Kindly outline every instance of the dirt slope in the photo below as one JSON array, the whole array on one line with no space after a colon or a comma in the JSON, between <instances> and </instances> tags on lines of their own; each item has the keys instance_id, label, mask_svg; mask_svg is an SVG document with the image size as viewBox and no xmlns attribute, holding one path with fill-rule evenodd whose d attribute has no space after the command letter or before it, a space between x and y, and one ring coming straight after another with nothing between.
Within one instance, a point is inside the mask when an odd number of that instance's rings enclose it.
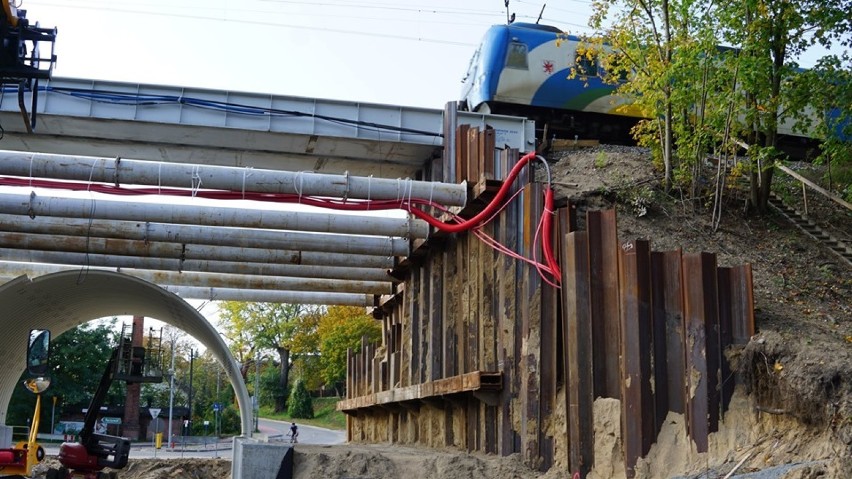
<instances>
[{"instance_id":1,"label":"dirt slope","mask_svg":"<svg viewBox=\"0 0 852 479\"><path fill-rule=\"evenodd\" d=\"M722 267L752 263L758 333L744 349L728 352L744 378L734 405L707 455L696 455L678 432L683 419L670 414L668 433L662 435L646 467L638 472L644 477L669 477L673 474L699 473L703 470L720 472L720 477L748 454L738 472L758 470L781 464L816 462L806 468L808 472L793 470L782 477L852 478L852 368L852 270L826 248L819 245L774 213L764 218L744 217L744 191L730 190L720 226L713 232L709 212L698 204L699 215L678 196L666 196L651 187L660 182L646 151L638 148L602 147L560 153L552 169L558 193L590 209L617 206L620 240L649 239L653 250L662 251L681 248L686 252L715 252ZM808 197L810 218L836 236L852 244L852 214L812 193ZM801 209L801 194L788 197Z\"/></svg>"}]
</instances>

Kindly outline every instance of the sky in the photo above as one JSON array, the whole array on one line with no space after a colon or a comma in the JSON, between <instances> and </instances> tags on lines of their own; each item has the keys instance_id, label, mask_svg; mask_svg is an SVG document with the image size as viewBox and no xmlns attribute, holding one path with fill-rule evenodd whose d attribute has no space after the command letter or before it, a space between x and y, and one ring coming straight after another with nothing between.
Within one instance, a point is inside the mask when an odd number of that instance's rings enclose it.
<instances>
[{"instance_id":1,"label":"sky","mask_svg":"<svg viewBox=\"0 0 852 479\"><path fill-rule=\"evenodd\" d=\"M239 0L82 0L71 2L55 0L21 0L30 22L59 29L54 51L59 59L53 76L177 86L411 106L439 109L459 97L462 79L474 49L490 25L506 23L504 0ZM586 32L591 0L549 1L540 21L575 33ZM509 10L516 15L516 21L536 22L544 1L510 0Z\"/></svg>"}]
</instances>

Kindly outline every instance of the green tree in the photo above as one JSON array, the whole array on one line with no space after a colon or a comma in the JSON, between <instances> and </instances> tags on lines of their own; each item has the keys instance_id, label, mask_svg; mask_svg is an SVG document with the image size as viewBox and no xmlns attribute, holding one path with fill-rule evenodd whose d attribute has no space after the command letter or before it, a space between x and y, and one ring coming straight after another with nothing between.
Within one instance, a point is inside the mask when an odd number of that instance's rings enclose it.
<instances>
[{"instance_id":1,"label":"green tree","mask_svg":"<svg viewBox=\"0 0 852 479\"><path fill-rule=\"evenodd\" d=\"M370 316L361 308L341 306L330 306L320 320L318 331L320 348L320 361L322 376L328 385L337 388L346 379L346 368L347 350L351 349L355 350L360 348L362 337L366 337L368 341L373 342L378 341L381 337L381 323Z\"/></svg>"},{"instance_id":2,"label":"green tree","mask_svg":"<svg viewBox=\"0 0 852 479\"><path fill-rule=\"evenodd\" d=\"M64 412L78 411L82 408L87 407L99 383L115 344L115 318L112 322L87 323L65 332L52 340L50 348L51 385L42 395L41 423L43 432L49 430L54 397L57 405L56 416L60 416ZM15 388L10 403L8 424L26 424L33 412L36 397L22 388ZM124 405L125 383L118 381L112 384L104 404L115 405Z\"/></svg>"},{"instance_id":3,"label":"green tree","mask_svg":"<svg viewBox=\"0 0 852 479\"><path fill-rule=\"evenodd\" d=\"M779 128L792 126L797 132L813 134L826 106L818 89L825 91L826 83L804 81L797 61L806 50L816 44L850 46L850 21L848 13L852 0L825 2L818 0L752 0L723 4L706 0L601 0L594 3L595 13L589 23L602 31L602 38L612 45L617 65L630 65L634 79L618 88L621 94L631 95L649 120L642 123L637 131L661 154L666 172L666 188L671 184L670 172L677 171L676 159L680 159L687 168L681 169L692 182L692 196L698 195L696 185L700 184L700 161L714 148L730 153L734 142L748 145L750 159L751 203L759 212L765 210L771 186L775 160L779 157ZM834 77L833 88L848 90L852 85ZM718 199L722 191L718 186L713 193ZM848 110L850 105L839 105L841 110ZM720 48L716 45L727 45L733 48Z\"/></svg>"},{"instance_id":4,"label":"green tree","mask_svg":"<svg viewBox=\"0 0 852 479\"><path fill-rule=\"evenodd\" d=\"M313 409L312 400L305 386L303 381L300 379L296 381L289 399L287 412L290 417L295 418L301 418L306 419L313 418Z\"/></svg>"},{"instance_id":5,"label":"green tree","mask_svg":"<svg viewBox=\"0 0 852 479\"><path fill-rule=\"evenodd\" d=\"M293 361L298 360L300 355L316 353L316 340L310 337L316 334L318 318L317 314L318 308L295 304L265 303L252 303L227 301L219 303L220 318L228 339L236 338L245 346L250 344L256 355L259 350L274 351L278 357L279 373L279 391L286 391L289 381L290 369ZM286 393L276 397L275 412L285 411L286 403Z\"/></svg>"}]
</instances>

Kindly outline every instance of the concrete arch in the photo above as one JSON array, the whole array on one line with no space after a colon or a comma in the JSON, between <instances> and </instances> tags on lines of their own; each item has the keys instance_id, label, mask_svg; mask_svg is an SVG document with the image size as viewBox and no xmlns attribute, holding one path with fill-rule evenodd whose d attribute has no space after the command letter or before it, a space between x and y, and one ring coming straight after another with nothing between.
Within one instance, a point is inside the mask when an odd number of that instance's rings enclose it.
<instances>
[{"instance_id":1,"label":"concrete arch","mask_svg":"<svg viewBox=\"0 0 852 479\"><path fill-rule=\"evenodd\" d=\"M8 406L13 390L26 366L26 344L30 328L50 329L54 337L85 322L104 317L130 315L138 315L155 318L181 329L202 343L222 365L239 401L242 435L250 438L253 424L250 398L239 371L239 366L215 328L185 300L153 284L131 276L115 272L95 270L72 270L41 276L34 279L22 276L0 286L0 424L5 424Z\"/></svg>"}]
</instances>

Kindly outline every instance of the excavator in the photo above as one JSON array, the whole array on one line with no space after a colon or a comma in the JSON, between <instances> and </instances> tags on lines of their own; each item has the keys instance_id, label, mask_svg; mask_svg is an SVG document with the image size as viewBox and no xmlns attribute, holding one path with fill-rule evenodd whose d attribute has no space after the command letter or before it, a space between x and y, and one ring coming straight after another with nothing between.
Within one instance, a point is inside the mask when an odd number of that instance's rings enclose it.
<instances>
[{"instance_id":1,"label":"excavator","mask_svg":"<svg viewBox=\"0 0 852 479\"><path fill-rule=\"evenodd\" d=\"M17 9L15 5L8 0L0 0L0 52L0 87L4 88L8 84L17 85L18 103L21 114L28 132L33 133L36 124L38 89L39 80L49 80L57 58L54 52L54 44L57 33L57 28L42 28L36 23L32 26L26 16L26 11ZM50 54L42 57L40 52L43 44L50 44ZM27 110L25 94L27 90L31 92L30 114Z\"/></svg>"}]
</instances>

